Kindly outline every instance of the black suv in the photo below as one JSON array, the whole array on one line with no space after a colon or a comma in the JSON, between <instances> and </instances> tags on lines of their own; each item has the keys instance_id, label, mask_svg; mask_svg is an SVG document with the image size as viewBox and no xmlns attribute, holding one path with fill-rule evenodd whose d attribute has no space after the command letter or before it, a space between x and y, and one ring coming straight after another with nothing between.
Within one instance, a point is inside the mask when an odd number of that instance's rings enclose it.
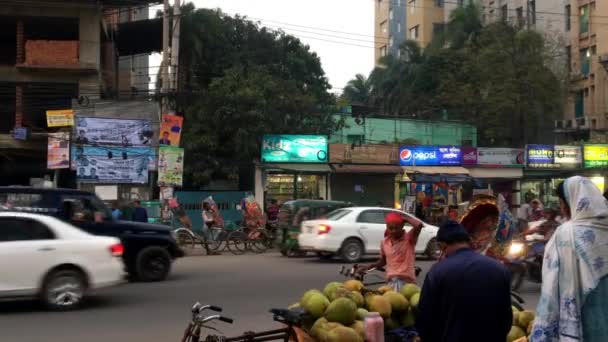
<instances>
[{"instance_id":1,"label":"black suv","mask_svg":"<svg viewBox=\"0 0 608 342\"><path fill-rule=\"evenodd\" d=\"M178 247L171 228L166 226L135 222L114 220L109 209L94 193L69 189L50 189L12 186L10 187L0 187L0 210L24 211L50 215L68 221L72 224L92 234L116 237L120 239L125 248L123 256L126 269L132 279L143 281L158 281L166 279L170 271L173 259L184 256L183 251ZM67 208L73 211L70 215L66 214ZM79 214L72 217L66 217L76 213Z\"/></svg>"}]
</instances>

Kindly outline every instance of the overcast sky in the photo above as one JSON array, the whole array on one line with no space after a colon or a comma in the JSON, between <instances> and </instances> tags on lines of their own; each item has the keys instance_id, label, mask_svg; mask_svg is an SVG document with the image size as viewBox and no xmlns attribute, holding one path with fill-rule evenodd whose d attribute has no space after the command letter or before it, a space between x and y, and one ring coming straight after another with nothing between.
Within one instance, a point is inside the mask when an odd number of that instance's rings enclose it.
<instances>
[{"instance_id":1,"label":"overcast sky","mask_svg":"<svg viewBox=\"0 0 608 342\"><path fill-rule=\"evenodd\" d=\"M260 21L262 25L276 29L281 28L286 32L300 38L303 43L309 45L311 49L319 55L324 70L335 91L341 91L345 84L358 73L368 74L373 67L373 40L374 0L192 0L197 7L214 8L220 8L224 13L244 15L255 21ZM158 65L160 62L152 62L151 65Z\"/></svg>"}]
</instances>

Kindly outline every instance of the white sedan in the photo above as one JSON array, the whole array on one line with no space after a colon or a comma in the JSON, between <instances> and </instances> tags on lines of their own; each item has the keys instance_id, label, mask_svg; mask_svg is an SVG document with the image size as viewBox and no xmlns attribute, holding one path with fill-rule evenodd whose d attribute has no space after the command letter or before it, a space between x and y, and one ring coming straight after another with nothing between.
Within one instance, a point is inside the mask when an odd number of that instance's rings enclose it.
<instances>
[{"instance_id":1,"label":"white sedan","mask_svg":"<svg viewBox=\"0 0 608 342\"><path fill-rule=\"evenodd\" d=\"M83 300L87 291L124 282L124 268L122 260L123 246L118 239L91 235L71 225L53 217L36 214L5 212L0 212L0 299L8 299L38 297L50 308L56 310L66 310L76 308Z\"/></svg>"},{"instance_id":2,"label":"white sedan","mask_svg":"<svg viewBox=\"0 0 608 342\"><path fill-rule=\"evenodd\" d=\"M385 208L371 207L353 207L336 210L330 213L324 219L307 221L303 222L301 226L301 232L298 238L299 245L302 250L315 251L321 258L328 258L338 255L350 262L357 262L364 254L379 254L381 242L384 238L384 234L386 229L385 218L388 213L393 212L413 217L409 214L401 211ZM417 254L424 254L433 259L439 257L440 252L436 241L437 227L424 223L415 248ZM406 225L405 229L409 231L413 227Z\"/></svg>"}]
</instances>

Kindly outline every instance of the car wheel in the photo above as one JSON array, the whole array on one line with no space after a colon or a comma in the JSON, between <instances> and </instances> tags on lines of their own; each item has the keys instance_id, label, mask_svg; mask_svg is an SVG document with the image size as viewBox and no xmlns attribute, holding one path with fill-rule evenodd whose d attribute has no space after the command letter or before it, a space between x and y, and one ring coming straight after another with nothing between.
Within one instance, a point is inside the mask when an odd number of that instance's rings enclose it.
<instances>
[{"instance_id":1,"label":"car wheel","mask_svg":"<svg viewBox=\"0 0 608 342\"><path fill-rule=\"evenodd\" d=\"M51 272L46 278L42 289L41 296L43 302L49 309L63 311L75 309L82 304L86 290L86 282L85 277L80 271L73 269L67 269Z\"/></svg>"},{"instance_id":2,"label":"car wheel","mask_svg":"<svg viewBox=\"0 0 608 342\"><path fill-rule=\"evenodd\" d=\"M328 252L317 252L316 255L322 260L330 260L334 257L334 253Z\"/></svg>"},{"instance_id":3,"label":"car wheel","mask_svg":"<svg viewBox=\"0 0 608 342\"><path fill-rule=\"evenodd\" d=\"M437 238L432 238L427 244L427 246L425 251L425 255L430 259L434 260L438 260L440 257L442 253L440 247L439 249L439 244L436 239Z\"/></svg>"},{"instance_id":4,"label":"car wheel","mask_svg":"<svg viewBox=\"0 0 608 342\"><path fill-rule=\"evenodd\" d=\"M348 262L356 262L360 260L364 252L363 246L361 242L356 239L352 238L347 240L342 244L341 251L341 255L344 260Z\"/></svg>"},{"instance_id":5,"label":"car wheel","mask_svg":"<svg viewBox=\"0 0 608 342\"><path fill-rule=\"evenodd\" d=\"M142 249L137 255L136 266L137 279L141 281L148 282L165 280L168 276L171 268L171 257L166 249L158 246L153 246Z\"/></svg>"}]
</instances>

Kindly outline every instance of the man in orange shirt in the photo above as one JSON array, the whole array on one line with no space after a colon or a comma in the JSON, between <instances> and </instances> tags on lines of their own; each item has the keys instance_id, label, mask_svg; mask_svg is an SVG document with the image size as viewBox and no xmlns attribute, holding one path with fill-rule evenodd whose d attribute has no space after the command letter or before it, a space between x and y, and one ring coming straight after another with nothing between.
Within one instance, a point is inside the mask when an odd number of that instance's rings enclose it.
<instances>
[{"instance_id":1,"label":"man in orange shirt","mask_svg":"<svg viewBox=\"0 0 608 342\"><path fill-rule=\"evenodd\" d=\"M387 235L381 243L381 258L375 263L367 266L363 266L358 269L359 272L364 272L372 268L380 268L385 267L387 283L396 291L400 291L403 286L407 283L416 283L415 264L415 248L420 232L424 225L421 220L394 212L387 214L385 220L387 227ZM404 229L405 223L409 223L413 228L407 233Z\"/></svg>"}]
</instances>

